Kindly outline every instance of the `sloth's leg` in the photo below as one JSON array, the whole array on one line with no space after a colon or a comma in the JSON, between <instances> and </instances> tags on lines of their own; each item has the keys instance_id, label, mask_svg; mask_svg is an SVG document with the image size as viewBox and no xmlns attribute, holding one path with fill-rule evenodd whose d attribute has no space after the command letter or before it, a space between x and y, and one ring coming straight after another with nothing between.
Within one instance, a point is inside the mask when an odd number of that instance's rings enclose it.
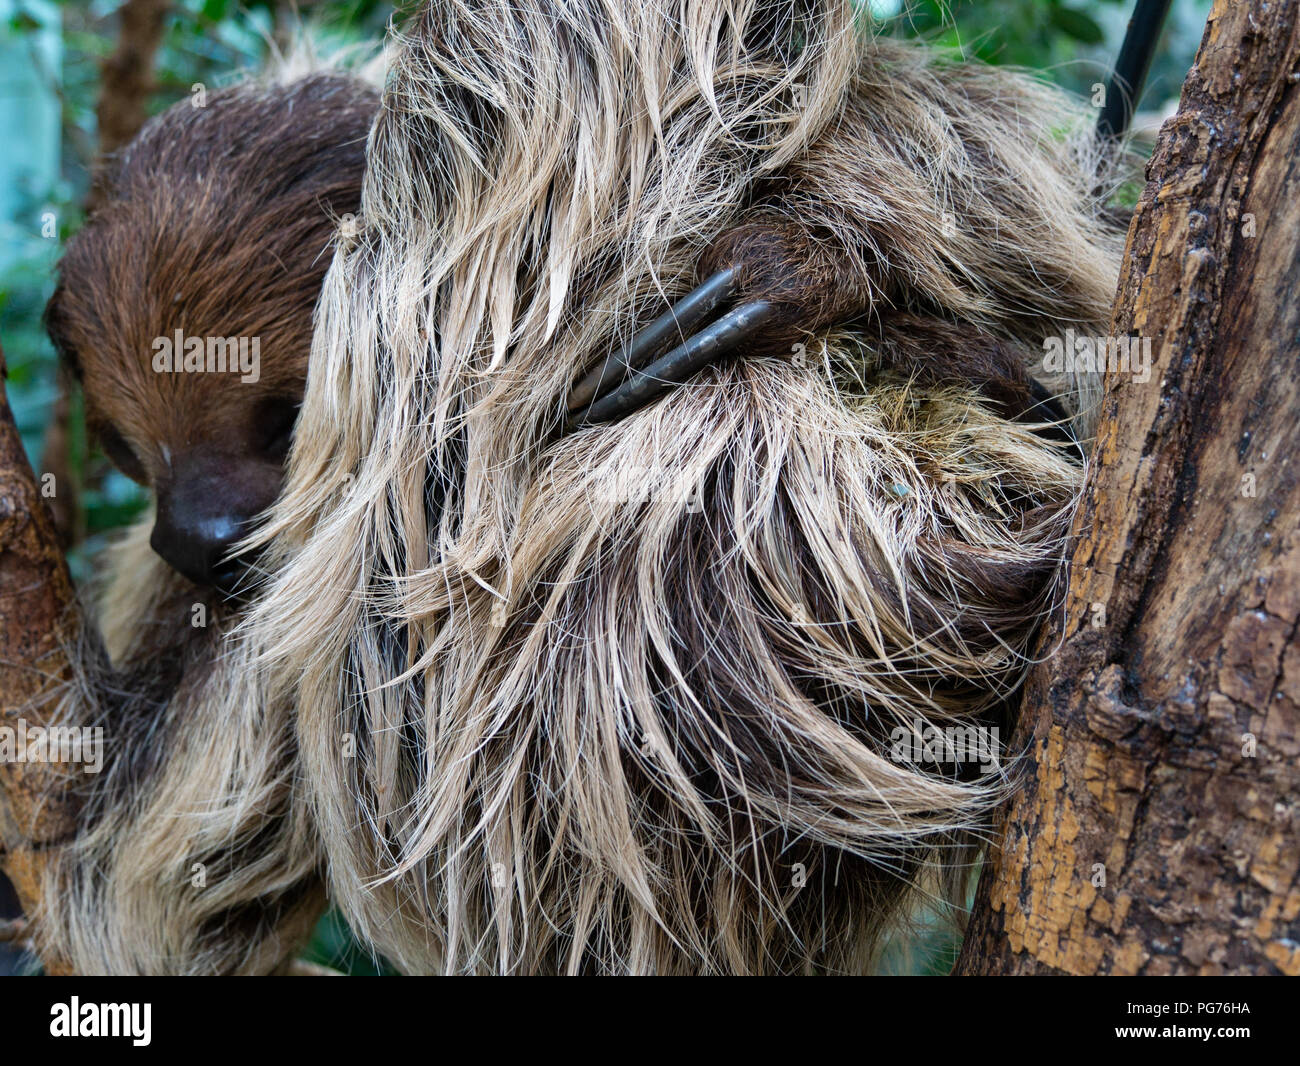
<instances>
[{"instance_id":1,"label":"sloth's leg","mask_svg":"<svg viewBox=\"0 0 1300 1066\"><path fill-rule=\"evenodd\" d=\"M708 248L698 268L705 281L585 376L574 388L567 403L571 420L586 423L614 420L635 410L725 355L782 356L796 351L801 339L834 324L862 317L866 332L875 334L881 359L928 384L960 384L974 387L1010 418L1043 423L1065 422L1066 416L1043 387L1033 381L1011 345L973 324L890 310L889 272L879 264L851 260L832 240L821 240L798 224L778 216L757 219L729 230ZM1069 440L1068 433L1048 427L1048 434Z\"/></svg>"}]
</instances>

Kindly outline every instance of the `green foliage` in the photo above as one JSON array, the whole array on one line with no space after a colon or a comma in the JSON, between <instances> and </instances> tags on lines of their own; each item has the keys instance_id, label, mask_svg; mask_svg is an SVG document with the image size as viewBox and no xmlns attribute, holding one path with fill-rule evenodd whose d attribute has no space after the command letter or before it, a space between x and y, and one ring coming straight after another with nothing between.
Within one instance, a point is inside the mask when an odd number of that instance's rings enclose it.
<instances>
[{"instance_id":1,"label":"green foliage","mask_svg":"<svg viewBox=\"0 0 1300 1066\"><path fill-rule=\"evenodd\" d=\"M994 4L980 0L914 0L900 13L886 20L890 32L927 37L933 42L961 49L965 55L992 62L1044 69L1074 58L1078 47L1104 45L1108 36L1102 24L1105 8L1125 8L1126 0L1002 0Z\"/></svg>"},{"instance_id":2,"label":"green foliage","mask_svg":"<svg viewBox=\"0 0 1300 1066\"><path fill-rule=\"evenodd\" d=\"M302 957L307 961L324 965L351 976L395 976L395 971L381 959L375 957L359 944L338 912L331 908L320 921L310 942Z\"/></svg>"}]
</instances>

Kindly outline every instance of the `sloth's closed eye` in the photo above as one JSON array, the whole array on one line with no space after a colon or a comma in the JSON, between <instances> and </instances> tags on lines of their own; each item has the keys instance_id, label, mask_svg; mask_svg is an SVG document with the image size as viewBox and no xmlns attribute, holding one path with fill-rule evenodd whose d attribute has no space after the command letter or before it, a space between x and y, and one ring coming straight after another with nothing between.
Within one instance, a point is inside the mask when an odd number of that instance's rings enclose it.
<instances>
[{"instance_id":1,"label":"sloth's closed eye","mask_svg":"<svg viewBox=\"0 0 1300 1066\"><path fill-rule=\"evenodd\" d=\"M101 423L94 428L93 434L97 439L103 452L122 473L132 480L143 485L148 483L148 477L143 465L131 447L117 429L110 424Z\"/></svg>"},{"instance_id":2,"label":"sloth's closed eye","mask_svg":"<svg viewBox=\"0 0 1300 1066\"><path fill-rule=\"evenodd\" d=\"M285 397L278 397L265 401L259 408L255 419L256 433L260 453L271 460L282 461L287 455L300 407L298 400Z\"/></svg>"}]
</instances>

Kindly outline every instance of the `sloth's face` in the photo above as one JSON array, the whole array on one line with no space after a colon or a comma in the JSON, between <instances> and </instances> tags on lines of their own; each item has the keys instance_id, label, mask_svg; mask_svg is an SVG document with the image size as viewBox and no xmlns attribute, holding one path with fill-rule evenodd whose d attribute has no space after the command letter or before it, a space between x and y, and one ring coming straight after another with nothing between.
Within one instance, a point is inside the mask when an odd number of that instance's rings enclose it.
<instances>
[{"instance_id":1,"label":"sloth's face","mask_svg":"<svg viewBox=\"0 0 1300 1066\"><path fill-rule=\"evenodd\" d=\"M150 543L157 553L188 580L231 595L247 584L253 559L231 553L237 543L254 529L261 515L278 497L299 400L293 393L268 396L248 405L241 397L213 396L213 408L225 411L226 419L205 419L192 431L166 439L148 435L130 410L114 421L97 410L92 430L117 469L155 491L156 511ZM130 425L135 444L127 439L117 425Z\"/></svg>"},{"instance_id":2,"label":"sloth's face","mask_svg":"<svg viewBox=\"0 0 1300 1066\"><path fill-rule=\"evenodd\" d=\"M337 219L359 211L365 137L379 103L375 90L346 76L321 74L279 88L238 87L212 94L202 109L183 101L149 123L103 181L106 197L83 230L69 243L45 322L64 363L84 385L88 428L117 469L155 493L156 519L150 542L161 557L190 581L230 593L246 585L252 560L230 555L281 491L284 466L305 384L315 308Z\"/></svg>"},{"instance_id":3,"label":"sloth's face","mask_svg":"<svg viewBox=\"0 0 1300 1066\"><path fill-rule=\"evenodd\" d=\"M166 369L162 358L126 357L103 346L77 350L85 392L88 430L118 470L154 493L155 519L150 544L163 559L190 581L231 595L248 584L253 558L231 553L281 492L285 463L305 382L306 344L296 351L260 352L258 381L243 380L237 371Z\"/></svg>"},{"instance_id":4,"label":"sloth's face","mask_svg":"<svg viewBox=\"0 0 1300 1066\"><path fill-rule=\"evenodd\" d=\"M172 262L148 263L135 275L112 268L132 258L142 243L136 204L112 204L73 241L46 321L65 362L83 383L88 430L118 470L154 493L157 514L150 542L159 555L191 582L231 593L247 582L250 559L231 556L231 550L253 527L281 490L285 462L305 384L318 268L310 261L280 263L249 286L229 279L226 266L219 261L200 272ZM187 236L188 247L216 244L220 234L204 230ZM153 244L176 239L175 230L158 227ZM303 275L314 281L311 291L304 291Z\"/></svg>"}]
</instances>

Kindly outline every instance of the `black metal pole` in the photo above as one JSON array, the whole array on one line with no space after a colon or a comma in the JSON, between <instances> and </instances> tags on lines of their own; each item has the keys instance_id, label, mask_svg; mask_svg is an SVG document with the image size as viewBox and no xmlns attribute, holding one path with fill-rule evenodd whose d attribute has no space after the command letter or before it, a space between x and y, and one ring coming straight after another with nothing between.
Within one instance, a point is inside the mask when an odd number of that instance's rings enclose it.
<instances>
[{"instance_id":1,"label":"black metal pole","mask_svg":"<svg viewBox=\"0 0 1300 1066\"><path fill-rule=\"evenodd\" d=\"M1098 123L1098 134L1107 137L1121 137L1128 129L1140 94L1145 82L1170 5L1172 0L1137 0L1114 70L1107 87L1105 104Z\"/></svg>"}]
</instances>

